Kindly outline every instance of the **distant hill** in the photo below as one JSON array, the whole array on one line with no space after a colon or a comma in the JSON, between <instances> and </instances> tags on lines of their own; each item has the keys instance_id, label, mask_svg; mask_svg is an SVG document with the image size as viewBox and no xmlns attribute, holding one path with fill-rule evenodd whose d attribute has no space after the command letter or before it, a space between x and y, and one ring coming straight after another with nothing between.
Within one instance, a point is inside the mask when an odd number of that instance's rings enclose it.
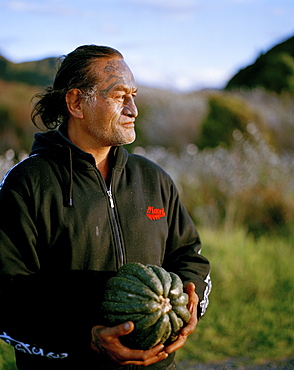
<instances>
[{"instance_id":1,"label":"distant hill","mask_svg":"<svg viewBox=\"0 0 294 370\"><path fill-rule=\"evenodd\" d=\"M276 93L289 92L294 95L294 36L275 46L264 54L261 54L254 63L239 71L227 84L226 89L247 88L252 89L258 87L262 87L266 90L276 92Z\"/></svg>"},{"instance_id":2,"label":"distant hill","mask_svg":"<svg viewBox=\"0 0 294 370\"><path fill-rule=\"evenodd\" d=\"M294 95L294 36L278 44L264 54L261 54L254 63L242 69L234 76L230 79L224 90L229 90L243 88L247 88L252 89L258 87L262 87L266 90L280 93L284 91L289 92ZM31 86L47 86L51 84L55 75L58 64L58 58L54 57L41 60L21 63L14 63L8 60L4 57L0 55L0 80L7 81L21 82Z\"/></svg>"},{"instance_id":3,"label":"distant hill","mask_svg":"<svg viewBox=\"0 0 294 370\"><path fill-rule=\"evenodd\" d=\"M27 62L21 63L15 63L11 62L2 56L0 56L0 79L4 81L17 82L25 83L25 84L33 86L46 86L52 83L56 70L56 66L58 58L48 58L38 61Z\"/></svg>"}]
</instances>

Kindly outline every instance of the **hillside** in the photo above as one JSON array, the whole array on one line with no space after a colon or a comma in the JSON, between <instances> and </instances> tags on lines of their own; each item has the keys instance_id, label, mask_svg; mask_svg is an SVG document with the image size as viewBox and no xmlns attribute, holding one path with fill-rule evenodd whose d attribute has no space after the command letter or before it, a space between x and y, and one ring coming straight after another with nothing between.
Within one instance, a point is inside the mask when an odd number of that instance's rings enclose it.
<instances>
[{"instance_id":1,"label":"hillside","mask_svg":"<svg viewBox=\"0 0 294 370\"><path fill-rule=\"evenodd\" d=\"M247 88L253 89L251 88L261 87L266 90L275 92L279 94L285 92L290 93L294 95L294 36L275 46L267 52L259 56L254 63L239 71L227 84L226 89Z\"/></svg>"},{"instance_id":2,"label":"hillside","mask_svg":"<svg viewBox=\"0 0 294 370\"><path fill-rule=\"evenodd\" d=\"M8 60L2 56L0 56L0 79L4 81L8 81L19 82L27 84L33 86L45 86L51 84L55 73L57 58L48 58L38 61L27 62L21 63L14 63Z\"/></svg>"}]
</instances>

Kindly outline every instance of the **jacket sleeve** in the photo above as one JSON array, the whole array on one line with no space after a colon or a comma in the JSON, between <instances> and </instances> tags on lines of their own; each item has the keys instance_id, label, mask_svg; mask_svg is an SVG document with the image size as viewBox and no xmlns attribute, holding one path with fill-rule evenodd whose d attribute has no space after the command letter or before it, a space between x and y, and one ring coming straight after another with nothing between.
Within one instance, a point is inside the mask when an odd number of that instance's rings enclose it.
<instances>
[{"instance_id":1,"label":"jacket sleeve","mask_svg":"<svg viewBox=\"0 0 294 370\"><path fill-rule=\"evenodd\" d=\"M2 185L0 191L0 300L1 304L0 327L0 338L25 353L53 358L65 358L78 347L80 351L89 347L92 323L88 322L86 318L95 316L89 311L96 308L90 300L93 294L89 294L93 288L92 284L100 278L94 280L85 274L63 273L58 273L54 271L47 273L40 272L38 252L36 248L38 234L34 218L34 206L28 197L29 191L26 191L26 185L21 186L20 182L14 181L9 184L9 177Z\"/></svg>"},{"instance_id":2,"label":"jacket sleeve","mask_svg":"<svg viewBox=\"0 0 294 370\"><path fill-rule=\"evenodd\" d=\"M209 303L208 297L211 291L210 266L209 261L201 253L201 243L199 235L192 220L183 204L181 202L177 190L173 184L172 189L172 199L168 217L169 227L170 232L167 244L167 251L163 266L166 270L176 272L181 278L185 286L189 282L193 282L196 288L196 292L199 297L198 318L204 315Z\"/></svg>"}]
</instances>

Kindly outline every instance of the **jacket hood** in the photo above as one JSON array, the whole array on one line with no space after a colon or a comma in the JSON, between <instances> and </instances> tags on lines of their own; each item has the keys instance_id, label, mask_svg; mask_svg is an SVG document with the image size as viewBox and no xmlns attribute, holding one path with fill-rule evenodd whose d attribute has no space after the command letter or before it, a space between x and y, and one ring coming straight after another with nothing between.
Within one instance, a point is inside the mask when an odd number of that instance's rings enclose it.
<instances>
[{"instance_id":1,"label":"jacket hood","mask_svg":"<svg viewBox=\"0 0 294 370\"><path fill-rule=\"evenodd\" d=\"M39 155L45 158L52 158L58 163L62 163L64 166L62 175L66 189L67 198L64 203L64 205L69 207L73 205L73 196L72 192L73 178L73 172L79 169L74 167L76 162L89 164L96 168L95 158L89 153L85 152L69 140L66 135L66 130L61 126L60 129L43 133L36 133L35 138L30 155L31 156ZM112 167L117 171L122 171L126 164L129 154L123 147L119 146L117 147L112 147L110 153L112 160L111 159Z\"/></svg>"},{"instance_id":2,"label":"jacket hood","mask_svg":"<svg viewBox=\"0 0 294 370\"><path fill-rule=\"evenodd\" d=\"M50 153L54 153L65 150L63 148L68 148L73 151L79 156L87 160L91 163L92 161L95 165L95 160L91 154L85 152L70 141L67 137L64 131L60 129L56 131L49 131L45 133L36 133L35 138L30 155Z\"/></svg>"}]
</instances>

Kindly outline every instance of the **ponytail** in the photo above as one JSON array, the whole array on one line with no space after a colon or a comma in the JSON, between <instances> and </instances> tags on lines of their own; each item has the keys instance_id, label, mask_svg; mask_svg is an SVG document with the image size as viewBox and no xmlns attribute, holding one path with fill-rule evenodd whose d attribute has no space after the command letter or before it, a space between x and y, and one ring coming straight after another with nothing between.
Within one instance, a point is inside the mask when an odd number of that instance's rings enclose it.
<instances>
[{"instance_id":1,"label":"ponytail","mask_svg":"<svg viewBox=\"0 0 294 370\"><path fill-rule=\"evenodd\" d=\"M32 100L38 99L31 114L32 121L36 127L39 127L38 123L38 118L42 120L43 125L48 129L56 129L60 124L64 123L68 120L69 116L66 104L65 97L67 91L61 91L48 87L44 93L40 93L35 95Z\"/></svg>"}]
</instances>

